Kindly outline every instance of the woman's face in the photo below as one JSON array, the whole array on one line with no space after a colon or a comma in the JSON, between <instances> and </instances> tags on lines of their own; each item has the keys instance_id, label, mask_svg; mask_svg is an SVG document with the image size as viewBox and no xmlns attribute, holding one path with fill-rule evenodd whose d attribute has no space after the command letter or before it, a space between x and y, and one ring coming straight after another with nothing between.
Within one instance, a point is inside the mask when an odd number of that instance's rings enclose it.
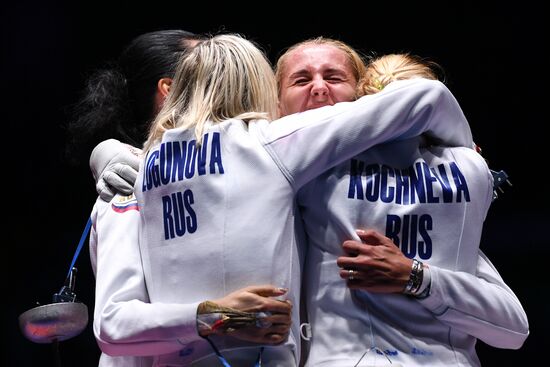
<instances>
[{"instance_id":1,"label":"woman's face","mask_svg":"<svg viewBox=\"0 0 550 367\"><path fill-rule=\"evenodd\" d=\"M357 83L349 60L343 51L331 45L323 45L307 44L298 48L287 55L280 82L279 110L282 116L347 101L353 101L356 96L356 89Z\"/></svg>"}]
</instances>

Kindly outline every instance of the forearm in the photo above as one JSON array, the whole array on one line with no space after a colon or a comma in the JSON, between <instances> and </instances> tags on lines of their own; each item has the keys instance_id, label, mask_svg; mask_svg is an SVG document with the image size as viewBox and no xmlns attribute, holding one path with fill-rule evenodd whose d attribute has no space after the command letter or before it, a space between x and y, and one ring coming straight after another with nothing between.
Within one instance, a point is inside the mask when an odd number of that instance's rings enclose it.
<instances>
[{"instance_id":1,"label":"forearm","mask_svg":"<svg viewBox=\"0 0 550 367\"><path fill-rule=\"evenodd\" d=\"M94 333L101 348L105 353L112 355L149 355L167 353L181 349L182 344L199 338L196 329L196 312L197 304L176 304L150 303L146 285L138 239L139 212L126 204L132 202L118 196L110 203L105 203L98 198L96 205L97 211L94 223L97 259L94 323ZM115 210L121 199L124 210Z\"/></svg>"},{"instance_id":2,"label":"forearm","mask_svg":"<svg viewBox=\"0 0 550 367\"><path fill-rule=\"evenodd\" d=\"M101 312L98 319L94 320L94 334L102 351L110 355L134 355L139 356L156 355L174 352L180 350L183 345L200 339L196 326L196 314L197 304L151 304L136 300L109 304Z\"/></svg>"},{"instance_id":3,"label":"forearm","mask_svg":"<svg viewBox=\"0 0 550 367\"><path fill-rule=\"evenodd\" d=\"M321 172L366 150L375 145L389 141L409 138L427 133L436 138L443 145L473 147L470 127L454 97L444 85L437 81L419 80L392 83L385 91L375 95L363 97L356 101L342 103L288 116L270 124L263 137L264 145L288 174L289 179L299 186ZM297 146L308 148L297 155L295 151Z\"/></svg>"},{"instance_id":4,"label":"forearm","mask_svg":"<svg viewBox=\"0 0 550 367\"><path fill-rule=\"evenodd\" d=\"M440 321L475 337L494 347L516 349L522 345L529 333L527 317L520 302L510 288L505 284L489 262L480 256L477 275L452 271L432 266L430 267L431 279L430 294L428 298L418 300L421 304L433 312Z\"/></svg>"}]
</instances>

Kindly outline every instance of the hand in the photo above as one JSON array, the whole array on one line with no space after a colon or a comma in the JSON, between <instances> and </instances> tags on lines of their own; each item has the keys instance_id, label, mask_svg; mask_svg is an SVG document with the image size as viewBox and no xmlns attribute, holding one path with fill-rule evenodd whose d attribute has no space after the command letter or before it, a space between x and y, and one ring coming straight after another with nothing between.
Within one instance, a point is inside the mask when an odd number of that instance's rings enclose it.
<instances>
[{"instance_id":1,"label":"hand","mask_svg":"<svg viewBox=\"0 0 550 367\"><path fill-rule=\"evenodd\" d=\"M103 201L110 201L116 193L128 195L133 194L133 187L136 180L140 162L139 155L142 152L136 148L113 139L108 139L97 145L92 152L90 158L90 167L94 178L96 182L96 190Z\"/></svg>"},{"instance_id":2,"label":"hand","mask_svg":"<svg viewBox=\"0 0 550 367\"><path fill-rule=\"evenodd\" d=\"M272 314L264 319L272 325L265 328L255 326L250 326L226 332L226 335L242 340L264 344L276 345L285 342L290 331L292 306L290 302L278 300L270 297L278 297L286 294L287 290L268 285L251 286L233 292L220 299L211 301L221 306L227 307L246 312L268 312Z\"/></svg>"},{"instance_id":3,"label":"hand","mask_svg":"<svg viewBox=\"0 0 550 367\"><path fill-rule=\"evenodd\" d=\"M344 242L342 246L347 256L342 256L337 259L337 265L341 268L340 275L343 279L347 279L349 288L364 290L377 293L402 293L409 279L412 265L412 259L407 258L393 242L388 238L373 230L358 230L357 233L362 242L350 240Z\"/></svg>"}]
</instances>

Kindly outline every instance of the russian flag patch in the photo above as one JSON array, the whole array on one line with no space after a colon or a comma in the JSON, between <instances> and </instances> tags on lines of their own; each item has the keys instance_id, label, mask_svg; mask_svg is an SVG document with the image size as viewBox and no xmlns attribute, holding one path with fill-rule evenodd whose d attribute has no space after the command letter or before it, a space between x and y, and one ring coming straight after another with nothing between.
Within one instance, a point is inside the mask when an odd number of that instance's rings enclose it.
<instances>
[{"instance_id":1,"label":"russian flag patch","mask_svg":"<svg viewBox=\"0 0 550 367\"><path fill-rule=\"evenodd\" d=\"M127 211L134 210L139 211L139 207L137 201L137 200L133 194L129 196L118 196L112 201L111 206L114 211L119 213L123 213Z\"/></svg>"}]
</instances>

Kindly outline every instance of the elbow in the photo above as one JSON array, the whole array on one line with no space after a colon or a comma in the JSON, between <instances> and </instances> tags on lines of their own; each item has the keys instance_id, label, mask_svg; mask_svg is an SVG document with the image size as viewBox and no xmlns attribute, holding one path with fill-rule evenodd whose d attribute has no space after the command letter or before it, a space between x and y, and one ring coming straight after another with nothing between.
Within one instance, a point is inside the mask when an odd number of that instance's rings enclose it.
<instances>
[{"instance_id":1,"label":"elbow","mask_svg":"<svg viewBox=\"0 0 550 367\"><path fill-rule=\"evenodd\" d=\"M114 317L116 314L105 313L96 320L94 320L94 335L98 345L102 352L112 357L125 356L143 357L176 352L182 348L182 343L175 337L171 337L161 338L156 330L147 332L135 327L135 323L132 321L124 320L124 317Z\"/></svg>"},{"instance_id":2,"label":"elbow","mask_svg":"<svg viewBox=\"0 0 550 367\"><path fill-rule=\"evenodd\" d=\"M509 334L505 337L490 341L485 341L485 343L495 348L508 349L516 350L522 347L529 334L528 330L523 333L519 333Z\"/></svg>"},{"instance_id":3,"label":"elbow","mask_svg":"<svg viewBox=\"0 0 550 367\"><path fill-rule=\"evenodd\" d=\"M520 349L529 335L529 326L525 312L519 312L512 314L515 316L505 318L501 317L497 319L488 317L488 315L483 319L449 309L442 315L437 317L443 322L482 341L486 344L496 348L507 349Z\"/></svg>"},{"instance_id":4,"label":"elbow","mask_svg":"<svg viewBox=\"0 0 550 367\"><path fill-rule=\"evenodd\" d=\"M103 353L112 356L117 356L124 355L124 350L120 347L125 344L126 339L125 334L120 332L127 329L117 321L118 319L111 314L107 313L96 315L94 321L93 330L95 338L99 347Z\"/></svg>"},{"instance_id":5,"label":"elbow","mask_svg":"<svg viewBox=\"0 0 550 367\"><path fill-rule=\"evenodd\" d=\"M454 97L448 88L441 82L437 80L426 79L422 79L417 82L422 86L420 87L423 92L428 98L428 100L434 102L432 103L437 104L447 99L454 99Z\"/></svg>"},{"instance_id":6,"label":"elbow","mask_svg":"<svg viewBox=\"0 0 550 367\"><path fill-rule=\"evenodd\" d=\"M515 327L514 337L510 338L510 345L506 348L511 349L518 349L522 347L530 332L529 329L529 325L526 313L522 311L518 318L516 329Z\"/></svg>"},{"instance_id":7,"label":"elbow","mask_svg":"<svg viewBox=\"0 0 550 367\"><path fill-rule=\"evenodd\" d=\"M528 337L530 333L527 318L525 315L525 319L518 331L515 338L513 338L511 345L510 343L509 349L518 349L522 347L525 341Z\"/></svg>"},{"instance_id":8,"label":"elbow","mask_svg":"<svg viewBox=\"0 0 550 367\"><path fill-rule=\"evenodd\" d=\"M151 352L140 343L130 340L126 340L116 333L111 333L104 329L97 332L94 329L95 338L100 349L103 353L113 357L122 356L146 356L151 355Z\"/></svg>"},{"instance_id":9,"label":"elbow","mask_svg":"<svg viewBox=\"0 0 550 367\"><path fill-rule=\"evenodd\" d=\"M125 351L120 349L116 344L112 344L99 339L96 336L97 343L101 351L106 354L110 356L122 356L127 354Z\"/></svg>"},{"instance_id":10,"label":"elbow","mask_svg":"<svg viewBox=\"0 0 550 367\"><path fill-rule=\"evenodd\" d=\"M488 340L483 340L487 344L494 347L504 349L511 349L516 350L521 348L529 335L529 327L526 316L522 321L518 323L514 329L507 329L500 332L497 331L493 337Z\"/></svg>"},{"instance_id":11,"label":"elbow","mask_svg":"<svg viewBox=\"0 0 550 367\"><path fill-rule=\"evenodd\" d=\"M515 337L514 343L511 343L509 347L509 349L513 349L516 350L521 348L529 335L529 331L528 329L525 333L520 335L516 338Z\"/></svg>"},{"instance_id":12,"label":"elbow","mask_svg":"<svg viewBox=\"0 0 550 367\"><path fill-rule=\"evenodd\" d=\"M120 350L117 339L116 335L109 332L109 328L105 327L105 323L98 323L94 325L94 335L98 345L102 352L108 355L113 356L117 356L124 355L124 351Z\"/></svg>"}]
</instances>

